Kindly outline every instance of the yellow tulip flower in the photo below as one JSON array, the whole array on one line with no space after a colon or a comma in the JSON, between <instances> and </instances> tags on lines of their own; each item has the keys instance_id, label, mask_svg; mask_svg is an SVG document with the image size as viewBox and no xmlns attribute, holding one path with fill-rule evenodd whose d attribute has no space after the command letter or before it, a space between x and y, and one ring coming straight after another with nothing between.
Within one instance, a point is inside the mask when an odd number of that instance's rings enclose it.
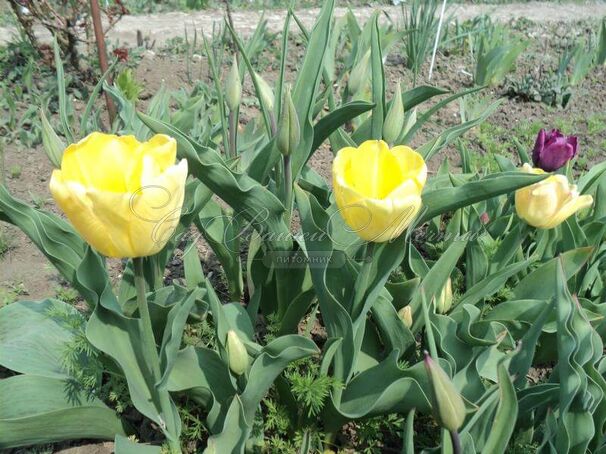
<instances>
[{"instance_id":1,"label":"yellow tulip flower","mask_svg":"<svg viewBox=\"0 0 606 454\"><path fill-rule=\"evenodd\" d=\"M333 188L337 205L343 218L350 228L366 241L381 242L388 241L399 236L412 221L421 207L421 195L427 176L427 168L422 156L407 146L397 146L390 149L385 142L378 140L370 140L363 143L357 148L347 147L340 150L333 161Z\"/></svg>"},{"instance_id":2,"label":"yellow tulip flower","mask_svg":"<svg viewBox=\"0 0 606 454\"><path fill-rule=\"evenodd\" d=\"M64 152L60 169L54 170L50 182L50 190L56 202L76 229L93 248L108 257L142 257L152 255L160 251L174 232L179 220L184 197L184 187L188 172L186 159L176 164L176 140L164 135L156 135L146 142L141 143L133 136L118 136L94 132L76 144L69 145Z\"/></svg>"},{"instance_id":3,"label":"yellow tulip flower","mask_svg":"<svg viewBox=\"0 0 606 454\"><path fill-rule=\"evenodd\" d=\"M552 175L537 183L517 190L515 194L515 205L518 216L531 226L543 229L550 229L554 228L563 222L569 217L580 210L590 207L593 203L592 195L579 195L576 185L570 185L565 175ZM524 172L536 174L545 174L544 170L537 168L533 168L526 162L523 167Z\"/></svg>"}]
</instances>

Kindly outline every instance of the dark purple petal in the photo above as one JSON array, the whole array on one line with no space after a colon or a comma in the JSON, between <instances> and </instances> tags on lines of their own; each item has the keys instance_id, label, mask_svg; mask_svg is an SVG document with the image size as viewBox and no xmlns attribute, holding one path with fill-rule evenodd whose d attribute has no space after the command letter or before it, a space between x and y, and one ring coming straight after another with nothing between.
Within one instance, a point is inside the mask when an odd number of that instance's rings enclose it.
<instances>
[{"instance_id":1,"label":"dark purple petal","mask_svg":"<svg viewBox=\"0 0 606 454\"><path fill-rule=\"evenodd\" d=\"M554 142L558 139L564 137L564 135L557 129L553 129L548 133L546 135L545 142L545 146L547 146Z\"/></svg>"},{"instance_id":2,"label":"dark purple petal","mask_svg":"<svg viewBox=\"0 0 606 454\"><path fill-rule=\"evenodd\" d=\"M567 138L568 144L572 146L573 152L572 156L574 157L577 154L578 140L576 136L570 136Z\"/></svg>"},{"instance_id":3,"label":"dark purple petal","mask_svg":"<svg viewBox=\"0 0 606 454\"><path fill-rule=\"evenodd\" d=\"M542 151L545 145L546 134L544 129L540 129L536 139L535 144L532 155L532 159L535 167L540 167L539 162L540 164L540 159Z\"/></svg>"},{"instance_id":4,"label":"dark purple petal","mask_svg":"<svg viewBox=\"0 0 606 454\"><path fill-rule=\"evenodd\" d=\"M552 172L564 166L574 155L573 146L569 144L565 138L559 138L548 147L545 148L541 156L540 167L547 172Z\"/></svg>"}]
</instances>

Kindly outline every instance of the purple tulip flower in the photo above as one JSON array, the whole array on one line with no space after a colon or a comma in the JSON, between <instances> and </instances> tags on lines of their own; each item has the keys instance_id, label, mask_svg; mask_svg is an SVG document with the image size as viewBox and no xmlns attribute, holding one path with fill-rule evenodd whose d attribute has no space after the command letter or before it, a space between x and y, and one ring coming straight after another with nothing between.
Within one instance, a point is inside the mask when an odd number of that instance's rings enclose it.
<instances>
[{"instance_id":1,"label":"purple tulip flower","mask_svg":"<svg viewBox=\"0 0 606 454\"><path fill-rule=\"evenodd\" d=\"M538 134L534 148L532 158L534 166L542 169L548 172L552 172L562 167L577 154L577 136L564 136L559 130L553 129L550 133L541 128Z\"/></svg>"}]
</instances>

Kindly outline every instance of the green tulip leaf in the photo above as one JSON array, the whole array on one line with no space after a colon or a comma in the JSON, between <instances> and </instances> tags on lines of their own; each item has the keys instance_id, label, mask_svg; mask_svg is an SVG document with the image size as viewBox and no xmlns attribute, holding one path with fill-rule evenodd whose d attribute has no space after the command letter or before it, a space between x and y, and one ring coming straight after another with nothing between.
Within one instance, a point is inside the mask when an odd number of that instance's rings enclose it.
<instances>
[{"instance_id":1,"label":"green tulip leaf","mask_svg":"<svg viewBox=\"0 0 606 454\"><path fill-rule=\"evenodd\" d=\"M160 446L155 446L144 444L137 443L125 437L120 435L116 435L114 442L114 454L161 454L162 450Z\"/></svg>"},{"instance_id":2,"label":"green tulip leaf","mask_svg":"<svg viewBox=\"0 0 606 454\"><path fill-rule=\"evenodd\" d=\"M5 449L15 447L87 438L91 439L112 440L117 434L126 436L126 428L116 413L96 397L89 397L66 386L66 381L61 379L30 375L18 375L0 380L0 448Z\"/></svg>"},{"instance_id":3,"label":"green tulip leaf","mask_svg":"<svg viewBox=\"0 0 606 454\"><path fill-rule=\"evenodd\" d=\"M513 433L516 423L518 411L518 402L514 387L505 365L502 361L497 368L499 391L499 401L490 434L483 448L483 452L496 453L505 453L510 439Z\"/></svg>"},{"instance_id":4,"label":"green tulip leaf","mask_svg":"<svg viewBox=\"0 0 606 454\"><path fill-rule=\"evenodd\" d=\"M561 259L564 274L567 280L571 279L586 264L594 250L592 246L568 251L562 254L561 258L555 258L547 262L522 279L514 289L514 297L517 299L548 299L554 296L556 285L556 272L558 264Z\"/></svg>"},{"instance_id":5,"label":"green tulip leaf","mask_svg":"<svg viewBox=\"0 0 606 454\"><path fill-rule=\"evenodd\" d=\"M50 378L65 379L71 378L68 370L64 367L63 362L68 345L73 342L77 334L76 326L84 326L85 321L81 314L73 307L59 301L46 299L40 302L26 301L21 301L10 304L0 309L0 364L5 367L16 372L42 376Z\"/></svg>"},{"instance_id":6,"label":"green tulip leaf","mask_svg":"<svg viewBox=\"0 0 606 454\"><path fill-rule=\"evenodd\" d=\"M74 286L93 308L99 296L82 282L93 275L109 283L108 276L99 255L92 251L76 232L71 225L58 216L44 211L32 208L23 202L12 197L4 186L0 184L0 220L11 223L23 231L38 248L50 261L70 284ZM94 256L94 260L87 260L84 256Z\"/></svg>"},{"instance_id":7,"label":"green tulip leaf","mask_svg":"<svg viewBox=\"0 0 606 454\"><path fill-rule=\"evenodd\" d=\"M517 189L536 183L546 178L546 175L537 175L520 172L503 172L489 175L478 180L469 182L454 188L444 188L425 191L422 195L424 210L417 222L419 225L432 219L437 216L499 195L511 193Z\"/></svg>"}]
</instances>

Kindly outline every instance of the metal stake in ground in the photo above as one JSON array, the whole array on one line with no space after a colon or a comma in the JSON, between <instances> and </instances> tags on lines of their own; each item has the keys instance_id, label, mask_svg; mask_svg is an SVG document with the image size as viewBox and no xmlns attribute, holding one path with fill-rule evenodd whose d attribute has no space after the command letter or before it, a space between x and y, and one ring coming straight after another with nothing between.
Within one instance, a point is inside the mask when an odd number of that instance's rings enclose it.
<instances>
[{"instance_id":1,"label":"metal stake in ground","mask_svg":"<svg viewBox=\"0 0 606 454\"><path fill-rule=\"evenodd\" d=\"M104 34L103 30L99 5L97 0L90 0L91 15L92 19L98 53L99 63L101 71L104 75L108 69L107 55ZM115 105L107 92L105 94L106 104L110 121L110 130L116 116L116 109ZM108 74L108 80L111 84L111 76Z\"/></svg>"}]
</instances>

